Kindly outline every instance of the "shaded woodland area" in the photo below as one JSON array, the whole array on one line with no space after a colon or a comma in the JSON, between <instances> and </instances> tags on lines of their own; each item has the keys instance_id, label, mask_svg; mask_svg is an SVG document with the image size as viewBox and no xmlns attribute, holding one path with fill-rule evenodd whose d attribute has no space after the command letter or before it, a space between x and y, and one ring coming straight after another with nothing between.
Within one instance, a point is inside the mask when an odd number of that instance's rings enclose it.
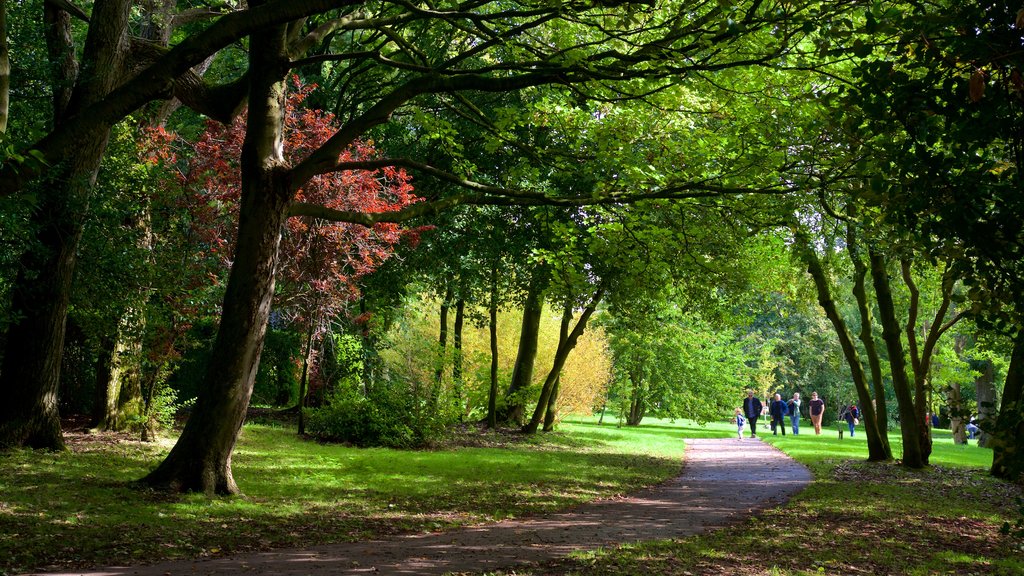
<instances>
[{"instance_id":1,"label":"shaded woodland area","mask_svg":"<svg viewBox=\"0 0 1024 576\"><path fill-rule=\"evenodd\" d=\"M998 478L1018 479L1024 470L1024 366L1021 162L1024 146L1021 11L1013 3L572 1L360 2L277 0L237 3L24 0L0 3L0 343L0 446L63 449L61 414L88 413L96 429L129 429L151 439L178 414L186 421L173 449L141 482L162 491L236 494L231 455L251 403L297 412L301 434L358 443L416 446L460 423L516 427L529 435L554 428L563 405L636 425L647 415L711 420L731 412L741 390L821 392L831 409L856 401L863 411L869 461L899 458L910 469L929 465L932 413L939 412L962 443L967 419L977 415ZM885 433L899 428L903 452L894 455Z\"/></svg>"}]
</instances>

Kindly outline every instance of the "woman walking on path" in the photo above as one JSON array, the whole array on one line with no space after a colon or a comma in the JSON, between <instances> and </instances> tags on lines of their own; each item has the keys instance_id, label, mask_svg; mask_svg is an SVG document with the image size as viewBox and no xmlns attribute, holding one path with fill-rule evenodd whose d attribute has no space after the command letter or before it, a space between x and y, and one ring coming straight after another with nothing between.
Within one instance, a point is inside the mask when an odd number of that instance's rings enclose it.
<instances>
[{"instance_id":1,"label":"woman walking on path","mask_svg":"<svg viewBox=\"0 0 1024 576\"><path fill-rule=\"evenodd\" d=\"M757 425L757 421L762 412L763 407L761 402L754 394L754 390L747 390L747 396L743 401L743 412L750 424L751 436L752 438L756 437Z\"/></svg>"},{"instance_id":2,"label":"woman walking on path","mask_svg":"<svg viewBox=\"0 0 1024 576\"><path fill-rule=\"evenodd\" d=\"M812 392L812 396L809 405L809 410L810 418L814 427L816 436L821 434L821 424L824 411L824 402L819 397L817 392Z\"/></svg>"}]
</instances>

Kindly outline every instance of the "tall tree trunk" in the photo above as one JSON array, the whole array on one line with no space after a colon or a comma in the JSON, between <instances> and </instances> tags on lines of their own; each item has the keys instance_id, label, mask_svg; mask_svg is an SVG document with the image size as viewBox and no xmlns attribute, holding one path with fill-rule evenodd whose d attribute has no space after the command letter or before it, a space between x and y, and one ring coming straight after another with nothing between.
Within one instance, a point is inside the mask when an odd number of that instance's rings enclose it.
<instances>
[{"instance_id":1,"label":"tall tree trunk","mask_svg":"<svg viewBox=\"0 0 1024 576\"><path fill-rule=\"evenodd\" d=\"M852 292L857 303L860 322L859 338L864 348L871 376L876 424L885 453L891 457L892 452L888 437L888 410L881 361L873 335L873 326L874 322L866 291L865 280L868 272L854 222L849 222L847 228L847 242L848 252L854 267L853 285Z\"/></svg>"},{"instance_id":2,"label":"tall tree trunk","mask_svg":"<svg viewBox=\"0 0 1024 576\"><path fill-rule=\"evenodd\" d=\"M302 368L297 405L298 411L297 434L301 436L305 434L305 424L304 411L306 403L306 397L308 386L308 376L314 336L316 329L316 322L310 319L310 325L308 329Z\"/></svg>"},{"instance_id":3,"label":"tall tree trunk","mask_svg":"<svg viewBox=\"0 0 1024 576\"><path fill-rule=\"evenodd\" d=\"M435 372L435 381L439 388L443 378L444 369L446 362L446 354L448 330L448 317L451 300L453 296L453 288L449 285L446 289L444 297L440 305L439 323L440 321L438 344L439 342L437 365Z\"/></svg>"},{"instance_id":4,"label":"tall tree trunk","mask_svg":"<svg viewBox=\"0 0 1024 576\"><path fill-rule=\"evenodd\" d=\"M991 360L985 360L979 371L980 375L975 381L977 408L977 419L980 430L978 437L978 447L989 447L989 442L991 437L990 428L995 424L998 413L998 403L995 385L995 374L994 365Z\"/></svg>"},{"instance_id":5,"label":"tall tree trunk","mask_svg":"<svg viewBox=\"0 0 1024 576\"><path fill-rule=\"evenodd\" d=\"M560 388L561 376L559 375L554 382L548 403L545 413L544 422L542 430L546 432L552 431L557 417L557 402ZM569 327L572 317L572 309L571 304L567 303L564 309L560 325L559 338L559 346L563 346L568 339L569 331Z\"/></svg>"},{"instance_id":6,"label":"tall tree trunk","mask_svg":"<svg viewBox=\"0 0 1024 576\"><path fill-rule=\"evenodd\" d=\"M37 228L37 247L24 253L12 294L11 308L18 319L9 327L0 376L0 392L6 400L0 408L0 446L24 446L59 450L64 448L57 408L57 398L72 278L89 199L110 132L102 129L81 138L74 154L52 169L53 179L39 187L40 203L32 218ZM68 15L46 3L47 42L57 85L75 86L74 91L57 90L54 94L54 112L55 124L107 95L119 79L127 49L127 28L130 3L107 2L95 5L92 18L104 24L91 27L83 52L83 61L91 74L78 76Z\"/></svg>"},{"instance_id":7,"label":"tall tree trunk","mask_svg":"<svg viewBox=\"0 0 1024 576\"><path fill-rule=\"evenodd\" d=\"M491 279L488 324L491 361L490 366L490 382L488 403L487 422L489 428L493 429L497 428L497 406L498 384L498 351L497 328L497 311L498 295L497 280L498 270L496 264L491 271Z\"/></svg>"},{"instance_id":8,"label":"tall tree trunk","mask_svg":"<svg viewBox=\"0 0 1024 576\"><path fill-rule=\"evenodd\" d=\"M557 419L558 409L557 402L560 390L561 375L555 380L545 414L542 431L547 432L553 431L555 423Z\"/></svg>"},{"instance_id":9,"label":"tall tree trunk","mask_svg":"<svg viewBox=\"0 0 1024 576\"><path fill-rule=\"evenodd\" d=\"M6 0L0 0L0 135L5 134L7 129L9 110L10 80L10 70L9 47L7 42L6 5Z\"/></svg>"},{"instance_id":10,"label":"tall tree trunk","mask_svg":"<svg viewBox=\"0 0 1024 576\"><path fill-rule=\"evenodd\" d=\"M113 344L101 341L94 365L94 402L90 427L99 430L113 429L116 424L116 411L120 387L114 388L109 387L111 378L113 358Z\"/></svg>"},{"instance_id":11,"label":"tall tree trunk","mask_svg":"<svg viewBox=\"0 0 1024 576\"><path fill-rule=\"evenodd\" d=\"M160 466L143 479L142 483L176 491L199 491L209 494L235 494L239 492L231 471L231 457L250 399L270 313L282 226L292 193L282 153L286 66L286 26L274 26L251 36L249 57L252 76L246 136L241 155L242 191L235 259L229 275L220 324L201 392L190 417L177 443Z\"/></svg>"},{"instance_id":12,"label":"tall tree trunk","mask_svg":"<svg viewBox=\"0 0 1024 576\"><path fill-rule=\"evenodd\" d=\"M530 420L522 431L531 434L536 433L538 427L543 419L548 408L555 385L570 353L575 347L579 338L583 333L589 320L603 296L605 288L601 287L596 291L571 332L566 334L567 329L572 317L571 306L567 306L563 314L559 345L556 351L553 366L546 378L542 388L539 400Z\"/></svg>"},{"instance_id":13,"label":"tall tree trunk","mask_svg":"<svg viewBox=\"0 0 1024 576\"><path fill-rule=\"evenodd\" d=\"M971 414L964 407L961 385L957 380L950 384L946 390L946 403L949 408L952 436L955 444L963 445L967 443L968 437L966 426ZM966 338L959 336L954 340L954 349L958 358L962 357L966 344Z\"/></svg>"},{"instance_id":14,"label":"tall tree trunk","mask_svg":"<svg viewBox=\"0 0 1024 576\"><path fill-rule=\"evenodd\" d=\"M646 387L644 383L643 369L637 368L631 375L632 388L628 412L626 419L626 424L632 426L636 426L640 424L646 412Z\"/></svg>"},{"instance_id":15,"label":"tall tree trunk","mask_svg":"<svg viewBox=\"0 0 1024 576\"><path fill-rule=\"evenodd\" d=\"M819 260L804 231L794 230L795 248L806 266L816 288L819 304L833 326L851 374L861 407L868 448L868 461L886 461L892 458L891 451L884 428L880 427L864 370L851 334L832 297L827 278Z\"/></svg>"},{"instance_id":16,"label":"tall tree trunk","mask_svg":"<svg viewBox=\"0 0 1024 576\"><path fill-rule=\"evenodd\" d=\"M465 299L459 298L456 304L456 313L453 328L453 368L452 373L454 392L454 403L461 422L466 411L464 394L462 346L463 340L463 331L465 316Z\"/></svg>"},{"instance_id":17,"label":"tall tree trunk","mask_svg":"<svg viewBox=\"0 0 1024 576\"><path fill-rule=\"evenodd\" d=\"M890 287L885 258L873 249L869 251L870 268L881 320L883 338L887 349L900 418L901 435L903 442L903 465L912 468L922 468L927 464L919 444L921 436L920 428L924 421L918 419L910 381L908 377L899 324L896 315Z\"/></svg>"},{"instance_id":18,"label":"tall tree trunk","mask_svg":"<svg viewBox=\"0 0 1024 576\"><path fill-rule=\"evenodd\" d=\"M908 321L905 328L908 352L914 377L913 383L915 414L919 424L918 429L919 437L918 442L923 463L928 465L932 448L931 433L931 419L928 413L929 406L927 388L928 364L919 350L916 333L917 329L917 319L919 311L920 292L912 278L909 260L904 258L900 262L901 273L910 294L910 300L908 310Z\"/></svg>"},{"instance_id":19,"label":"tall tree trunk","mask_svg":"<svg viewBox=\"0 0 1024 576\"><path fill-rule=\"evenodd\" d=\"M501 419L510 424L521 424L525 416L525 401L520 393L532 384L535 364L539 343L539 332L543 306L543 293L546 282L542 282L538 271L531 282L523 310L519 346L509 388L506 395L507 403L505 413Z\"/></svg>"},{"instance_id":20,"label":"tall tree trunk","mask_svg":"<svg viewBox=\"0 0 1024 576\"><path fill-rule=\"evenodd\" d=\"M995 425L991 430L988 444L993 450L993 460L991 475L1013 481L1019 481L1024 473L1024 331L1016 335L1004 386L1000 409Z\"/></svg>"},{"instance_id":21,"label":"tall tree trunk","mask_svg":"<svg viewBox=\"0 0 1024 576\"><path fill-rule=\"evenodd\" d=\"M940 304L925 331L925 339L918 356L916 340L916 328L908 323L908 340L911 344L911 356L915 373L914 384L917 413L920 421L928 420L928 408L930 404L931 389L930 378L935 348L942 335L965 316L961 313L954 314L952 318L946 319L947 314L950 310L955 279L952 267L947 265L941 280L940 297ZM900 262L904 280L912 293L910 318L912 323L916 321L919 297L919 292L912 278L910 261L905 259ZM920 443L925 464L927 464L932 450L931 425L920 426Z\"/></svg>"},{"instance_id":22,"label":"tall tree trunk","mask_svg":"<svg viewBox=\"0 0 1024 576\"><path fill-rule=\"evenodd\" d=\"M142 334L144 327L145 318L140 306L127 309L117 324L118 328L114 337L106 339L101 343L100 358L107 363L102 374L97 372L98 403L96 409L95 428L99 430L123 430L132 417L141 417L144 411L144 402L142 396L141 375Z\"/></svg>"},{"instance_id":23,"label":"tall tree trunk","mask_svg":"<svg viewBox=\"0 0 1024 576\"><path fill-rule=\"evenodd\" d=\"M951 431L954 444L962 445L967 443L966 420L965 416L961 391L961 386L959 382L954 381L946 390L946 402L950 411Z\"/></svg>"}]
</instances>

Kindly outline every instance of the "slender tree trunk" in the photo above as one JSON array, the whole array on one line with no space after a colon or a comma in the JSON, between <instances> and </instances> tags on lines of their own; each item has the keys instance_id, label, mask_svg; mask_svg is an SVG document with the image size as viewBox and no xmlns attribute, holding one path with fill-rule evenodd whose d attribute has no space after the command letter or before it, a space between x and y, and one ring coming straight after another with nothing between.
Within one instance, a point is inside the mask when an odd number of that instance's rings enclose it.
<instances>
[{"instance_id":1,"label":"slender tree trunk","mask_svg":"<svg viewBox=\"0 0 1024 576\"><path fill-rule=\"evenodd\" d=\"M456 304L456 312L453 329L453 349L454 349L452 374L454 391L454 402L460 422L467 411L464 405L465 401L464 395L462 345L463 339L463 331L465 315L465 299L459 298Z\"/></svg>"},{"instance_id":2,"label":"slender tree trunk","mask_svg":"<svg viewBox=\"0 0 1024 576\"><path fill-rule=\"evenodd\" d=\"M946 392L946 401L950 410L951 430L954 443L962 445L967 443L966 420L964 416L964 412L960 382L953 382L948 388Z\"/></svg>"},{"instance_id":3,"label":"slender tree trunk","mask_svg":"<svg viewBox=\"0 0 1024 576\"><path fill-rule=\"evenodd\" d=\"M911 272L910 261L906 259L901 259L900 266L903 279L910 293L910 300L908 312L908 322L905 328L908 352L914 377L914 402L916 418L920 424L917 429L919 434L918 443L923 464L928 465L932 447L931 434L931 418L929 418L928 385L927 379L929 370L929 362L919 350L916 334L919 310L920 292L912 278Z\"/></svg>"},{"instance_id":4,"label":"slender tree trunk","mask_svg":"<svg viewBox=\"0 0 1024 576\"><path fill-rule=\"evenodd\" d=\"M851 334L832 297L827 278L818 258L805 234L801 231L795 231L795 248L804 262L817 290L819 304L832 324L848 365L862 409L865 432L868 446L868 461L886 461L892 458L891 449L885 436L885 428L880 428L865 373Z\"/></svg>"},{"instance_id":5,"label":"slender tree trunk","mask_svg":"<svg viewBox=\"0 0 1024 576\"><path fill-rule=\"evenodd\" d=\"M510 384L506 396L508 400L506 410L502 419L507 423L516 424L521 424L525 416L525 402L520 393L532 384L536 357L538 352L540 323L543 307L543 297L544 284L537 274L531 283L524 306L522 318L519 346Z\"/></svg>"},{"instance_id":6,"label":"slender tree trunk","mask_svg":"<svg viewBox=\"0 0 1024 576\"><path fill-rule=\"evenodd\" d=\"M552 431L557 417L557 402L560 389L561 376L559 375L555 380L545 413L544 422L542 430L546 433ZM559 346L563 346L568 339L569 333L569 327L572 317L572 309L571 304L567 304L564 309L560 325L559 340Z\"/></svg>"},{"instance_id":7,"label":"slender tree trunk","mask_svg":"<svg viewBox=\"0 0 1024 576\"><path fill-rule=\"evenodd\" d=\"M102 342L99 356L109 363L102 374L97 373L98 403L95 427L100 430L123 430L131 418L142 416L144 411L144 401L142 397L141 372L142 337L145 319L140 304L140 308L132 307L127 310L118 322L118 328L114 337Z\"/></svg>"},{"instance_id":8,"label":"slender tree trunk","mask_svg":"<svg viewBox=\"0 0 1024 576\"><path fill-rule=\"evenodd\" d=\"M555 380L545 414L542 431L547 432L553 431L555 423L557 419L558 409L557 402L560 390L561 375Z\"/></svg>"},{"instance_id":9,"label":"slender tree trunk","mask_svg":"<svg viewBox=\"0 0 1024 576\"><path fill-rule=\"evenodd\" d=\"M250 70L256 71L251 80L250 105L245 142L242 148L242 193L235 257L227 284L221 320L201 394L177 443L159 467L143 479L142 483L175 491L198 491L210 494L235 494L239 492L231 471L231 457L249 402L263 344L271 306L282 226L292 194L282 153L286 65L286 26L275 26L250 36Z\"/></svg>"},{"instance_id":10,"label":"slender tree trunk","mask_svg":"<svg viewBox=\"0 0 1024 576\"><path fill-rule=\"evenodd\" d=\"M990 436L990 428L995 424L998 413L998 404L995 385L994 365L990 360L986 360L980 370L980 375L975 381L977 408L977 419L980 430L978 437L978 447L989 447Z\"/></svg>"},{"instance_id":11,"label":"slender tree trunk","mask_svg":"<svg viewBox=\"0 0 1024 576\"><path fill-rule=\"evenodd\" d=\"M562 317L562 331L558 348L555 355L554 364L544 382L539 400L530 420L522 431L531 434L536 433L538 427L543 419L551 399L553 390L570 352L575 348L579 338L583 333L589 320L603 296L604 290L602 286L596 291L571 332L566 334L567 329L572 317L571 307L567 306Z\"/></svg>"},{"instance_id":12,"label":"slender tree trunk","mask_svg":"<svg viewBox=\"0 0 1024 576\"><path fill-rule=\"evenodd\" d=\"M10 71L9 48L7 41L6 8L6 0L0 0L0 134L6 134L9 111L10 79Z\"/></svg>"},{"instance_id":13,"label":"slender tree trunk","mask_svg":"<svg viewBox=\"0 0 1024 576\"><path fill-rule=\"evenodd\" d=\"M488 403L487 422L489 428L497 429L497 406L498 384L498 351L497 328L497 306L498 298L497 279L498 269L495 265L491 271L491 280L489 310L489 335L491 362L490 367L490 382Z\"/></svg>"},{"instance_id":14,"label":"slender tree trunk","mask_svg":"<svg viewBox=\"0 0 1024 576\"><path fill-rule=\"evenodd\" d=\"M849 255L854 266L853 287L852 292L857 303L861 326L858 337L864 348L871 376L876 425L886 454L891 458L892 453L888 438L888 410L881 361L873 335L873 326L874 322L866 291L865 282L868 271L867 266L864 262L862 251L854 224L850 222L847 227L847 244Z\"/></svg>"},{"instance_id":15,"label":"slender tree trunk","mask_svg":"<svg viewBox=\"0 0 1024 576\"><path fill-rule=\"evenodd\" d=\"M1013 481L1020 481L1024 472L1024 331L1015 337L1010 364L1008 368L1001 403L1001 407L995 424L990 433L989 445L993 450L993 460L991 475Z\"/></svg>"},{"instance_id":16,"label":"slender tree trunk","mask_svg":"<svg viewBox=\"0 0 1024 576\"><path fill-rule=\"evenodd\" d=\"M645 414L646 408L646 388L644 384L642 372L632 379L633 385L628 414L626 420L626 424L632 426L636 426L640 424Z\"/></svg>"},{"instance_id":17,"label":"slender tree trunk","mask_svg":"<svg viewBox=\"0 0 1024 576\"><path fill-rule=\"evenodd\" d=\"M953 381L946 390L946 401L949 411L953 439L955 444L967 444L968 436L966 425L970 418L970 414L964 407L962 395L962 389L959 382ZM962 336L957 336L954 342L954 351L958 358L962 357L967 344L966 338Z\"/></svg>"},{"instance_id":18,"label":"slender tree trunk","mask_svg":"<svg viewBox=\"0 0 1024 576\"><path fill-rule=\"evenodd\" d=\"M311 318L306 341L298 398L298 413L297 434L301 436L305 434L305 421L304 417L305 401L308 385L308 376L310 360L312 353L313 340L316 327L316 323Z\"/></svg>"},{"instance_id":19,"label":"slender tree trunk","mask_svg":"<svg viewBox=\"0 0 1024 576\"><path fill-rule=\"evenodd\" d=\"M878 252L870 250L870 268L881 320L883 338L887 349L900 417L901 434L903 442L903 465L912 468L922 468L927 464L919 444L921 436L920 428L924 421L918 419L913 397L912 386L907 374L904 351L901 339L901 332L896 315L889 282L889 277L884 257Z\"/></svg>"},{"instance_id":20,"label":"slender tree trunk","mask_svg":"<svg viewBox=\"0 0 1024 576\"><path fill-rule=\"evenodd\" d=\"M120 387L113 388L109 386L113 369L113 343L101 342L94 366L94 398L92 420L90 427L99 430L113 429L116 425L116 413Z\"/></svg>"},{"instance_id":21,"label":"slender tree trunk","mask_svg":"<svg viewBox=\"0 0 1024 576\"><path fill-rule=\"evenodd\" d=\"M444 369L446 362L446 354L448 330L448 317L451 300L453 296L452 286L448 286L443 300L440 305L440 314L439 343L437 365L435 372L435 381L439 389L443 377Z\"/></svg>"}]
</instances>

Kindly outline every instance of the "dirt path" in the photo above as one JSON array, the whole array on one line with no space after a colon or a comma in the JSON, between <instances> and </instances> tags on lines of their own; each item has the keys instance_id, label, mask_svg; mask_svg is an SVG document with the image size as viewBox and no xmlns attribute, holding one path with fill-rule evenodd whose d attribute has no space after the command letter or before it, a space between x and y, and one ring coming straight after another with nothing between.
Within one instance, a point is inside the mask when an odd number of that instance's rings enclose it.
<instances>
[{"instance_id":1,"label":"dirt path","mask_svg":"<svg viewBox=\"0 0 1024 576\"><path fill-rule=\"evenodd\" d=\"M678 538L741 521L754 510L779 505L811 482L811 472L776 449L757 440L715 439L687 439L685 468L678 478L627 497L596 502L562 513L542 517L507 521L449 532L399 537L393 539L239 555L202 561L178 561L152 565L63 573L101 576L223 575L227 574L334 575L342 574L415 575L495 570L550 560L575 550L590 549L643 540Z\"/></svg>"}]
</instances>

